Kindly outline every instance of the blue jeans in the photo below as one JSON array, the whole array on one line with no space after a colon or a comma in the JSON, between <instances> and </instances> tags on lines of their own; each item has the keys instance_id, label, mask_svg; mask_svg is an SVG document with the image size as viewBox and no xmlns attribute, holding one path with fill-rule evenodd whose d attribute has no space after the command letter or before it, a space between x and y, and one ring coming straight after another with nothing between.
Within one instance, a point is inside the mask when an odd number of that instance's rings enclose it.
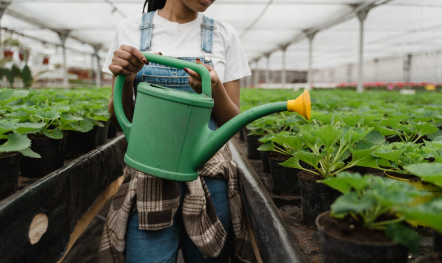
<instances>
[{"instance_id":1,"label":"blue jeans","mask_svg":"<svg viewBox=\"0 0 442 263\"><path fill-rule=\"evenodd\" d=\"M228 234L228 238L224 247L219 257L215 258L204 258L188 235L185 229L182 218L182 204L187 188L185 183L179 183L180 189L180 206L173 219L173 224L171 227L157 231L139 230L139 224L138 213L134 213L129 219L127 228L126 239L126 263L173 263L177 262L178 252L180 246L182 248L183 256L186 263L227 263L232 249L233 242L230 241L233 235L231 228L231 223L227 182L219 179L205 178L204 179L209 190L218 217Z\"/></svg>"}]
</instances>

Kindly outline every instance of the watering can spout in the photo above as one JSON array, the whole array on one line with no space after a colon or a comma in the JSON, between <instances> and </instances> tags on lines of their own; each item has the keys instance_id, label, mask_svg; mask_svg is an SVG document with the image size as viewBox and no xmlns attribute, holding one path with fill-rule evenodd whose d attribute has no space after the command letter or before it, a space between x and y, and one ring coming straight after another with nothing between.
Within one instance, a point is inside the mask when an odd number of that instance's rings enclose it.
<instances>
[{"instance_id":1,"label":"watering can spout","mask_svg":"<svg viewBox=\"0 0 442 263\"><path fill-rule=\"evenodd\" d=\"M241 129L250 123L260 118L270 114L284 111L297 112L302 116L309 120L311 116L311 102L309 93L306 89L304 93L294 100L290 100L286 102L277 102L256 107L242 113L233 118L215 131L205 130L203 135L206 139L201 141L200 149L197 153L197 167L200 167L212 158L221 147L225 144Z\"/></svg>"}]
</instances>

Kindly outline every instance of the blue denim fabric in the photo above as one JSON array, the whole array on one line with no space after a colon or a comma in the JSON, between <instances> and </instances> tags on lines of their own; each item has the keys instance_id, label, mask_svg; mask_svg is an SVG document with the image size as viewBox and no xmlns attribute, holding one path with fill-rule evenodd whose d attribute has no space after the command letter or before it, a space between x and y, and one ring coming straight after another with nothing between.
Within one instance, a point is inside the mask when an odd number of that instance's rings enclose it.
<instances>
[{"instance_id":1,"label":"blue denim fabric","mask_svg":"<svg viewBox=\"0 0 442 263\"><path fill-rule=\"evenodd\" d=\"M172 226L163 230L155 231L139 230L139 222L138 213L134 213L129 219L127 228L126 239L126 263L175 263L177 259L179 247L181 246L184 258L186 263L227 263L231 252L233 243L231 239L233 235L231 227L231 223L227 182L219 179L208 178L204 178L207 186L211 195L216 212L224 228L228 234L228 240L219 257L215 258L204 258L187 234L182 219L182 204L187 188L185 183L180 182L180 207L174 217Z\"/></svg>"}]
</instances>

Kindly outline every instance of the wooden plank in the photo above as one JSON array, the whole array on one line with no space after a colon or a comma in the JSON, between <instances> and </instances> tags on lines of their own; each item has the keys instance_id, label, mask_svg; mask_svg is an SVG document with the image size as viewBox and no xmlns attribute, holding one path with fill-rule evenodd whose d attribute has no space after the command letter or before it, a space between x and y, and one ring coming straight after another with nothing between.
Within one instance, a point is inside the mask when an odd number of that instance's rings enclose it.
<instances>
[{"instance_id":1,"label":"wooden plank","mask_svg":"<svg viewBox=\"0 0 442 263\"><path fill-rule=\"evenodd\" d=\"M70 236L70 241L67 250L62 258L58 262L58 263L62 262L72 247L79 237L85 230L95 217L101 209L106 203L108 201L115 195L121 185L123 181L123 176L121 176L107 187L107 188L103 193L98 196L96 204L87 212L86 212L78 222L73 232Z\"/></svg>"}]
</instances>

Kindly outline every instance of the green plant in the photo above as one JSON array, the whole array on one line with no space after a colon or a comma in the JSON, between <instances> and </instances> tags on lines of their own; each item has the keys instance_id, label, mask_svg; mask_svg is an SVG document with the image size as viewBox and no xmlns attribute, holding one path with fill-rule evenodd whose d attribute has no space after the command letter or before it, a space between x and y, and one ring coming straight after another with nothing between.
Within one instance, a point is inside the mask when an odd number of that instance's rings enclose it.
<instances>
[{"instance_id":1,"label":"green plant","mask_svg":"<svg viewBox=\"0 0 442 263\"><path fill-rule=\"evenodd\" d=\"M16 39L10 38L6 38L3 42L3 46L7 48L18 47L22 46L21 45L20 41Z\"/></svg>"},{"instance_id":2,"label":"green plant","mask_svg":"<svg viewBox=\"0 0 442 263\"><path fill-rule=\"evenodd\" d=\"M404 167L405 170L414 175L420 178L422 181L433 184L442 188L442 163L421 163L419 164L415 164L409 165Z\"/></svg>"},{"instance_id":3,"label":"green plant","mask_svg":"<svg viewBox=\"0 0 442 263\"><path fill-rule=\"evenodd\" d=\"M324 178L331 177L340 172L355 166L378 167L378 161L371 154L379 148L379 145L376 145L369 141L367 135L374 129L370 128L350 127L336 127L328 124L323 126L311 125L300 126L300 137L308 150L299 150L288 160L281 165L308 171ZM312 166L314 169L307 169L302 167L299 162L300 160ZM350 161L346 163L343 161L352 155Z\"/></svg>"},{"instance_id":4,"label":"green plant","mask_svg":"<svg viewBox=\"0 0 442 263\"><path fill-rule=\"evenodd\" d=\"M376 230L384 230L386 235L395 241L406 246L414 253L418 252L420 243L420 236L400 223L410 219L409 213L417 213L422 206L410 208L416 197L428 195L428 193L423 191L418 190L407 183L391 179L368 175L362 176L357 173L340 173L334 178L329 178L319 181L343 193L334 203L331 207L331 212L332 216L339 218L350 216L367 229ZM391 215L399 213L400 217L382 216L387 214Z\"/></svg>"},{"instance_id":5,"label":"green plant","mask_svg":"<svg viewBox=\"0 0 442 263\"><path fill-rule=\"evenodd\" d=\"M0 144L0 153L5 152L19 152L26 156L36 158L40 158L40 155L34 152L30 148L31 144L31 140L26 136L27 133L41 129L43 126L42 124L28 123L21 123L11 122L4 120L0 120L0 140L7 140L2 144Z\"/></svg>"},{"instance_id":6,"label":"green plant","mask_svg":"<svg viewBox=\"0 0 442 263\"><path fill-rule=\"evenodd\" d=\"M427 122L422 122L416 121L410 118L405 115L399 116L393 116L386 119L380 122L375 128L378 132L385 136L392 136L396 135L404 142L411 142L415 143L424 136L434 133L439 130L435 125Z\"/></svg>"},{"instance_id":7,"label":"green plant","mask_svg":"<svg viewBox=\"0 0 442 263\"><path fill-rule=\"evenodd\" d=\"M32 83L32 75L31 71L29 67L26 63L22 71L22 78L24 86L24 87L29 89L31 87Z\"/></svg>"},{"instance_id":8,"label":"green plant","mask_svg":"<svg viewBox=\"0 0 442 263\"><path fill-rule=\"evenodd\" d=\"M382 164L385 168L379 168L385 171L388 171L405 174L410 174L408 171L403 169L405 166L413 164L425 163L429 162L428 158L434 154L438 161L442 161L442 157L438 156L438 154L442 154L442 143L430 143L426 142L428 146L422 146L422 144L408 143L398 142L394 143L382 145L382 147L373 153L373 155L383 159Z\"/></svg>"}]
</instances>

